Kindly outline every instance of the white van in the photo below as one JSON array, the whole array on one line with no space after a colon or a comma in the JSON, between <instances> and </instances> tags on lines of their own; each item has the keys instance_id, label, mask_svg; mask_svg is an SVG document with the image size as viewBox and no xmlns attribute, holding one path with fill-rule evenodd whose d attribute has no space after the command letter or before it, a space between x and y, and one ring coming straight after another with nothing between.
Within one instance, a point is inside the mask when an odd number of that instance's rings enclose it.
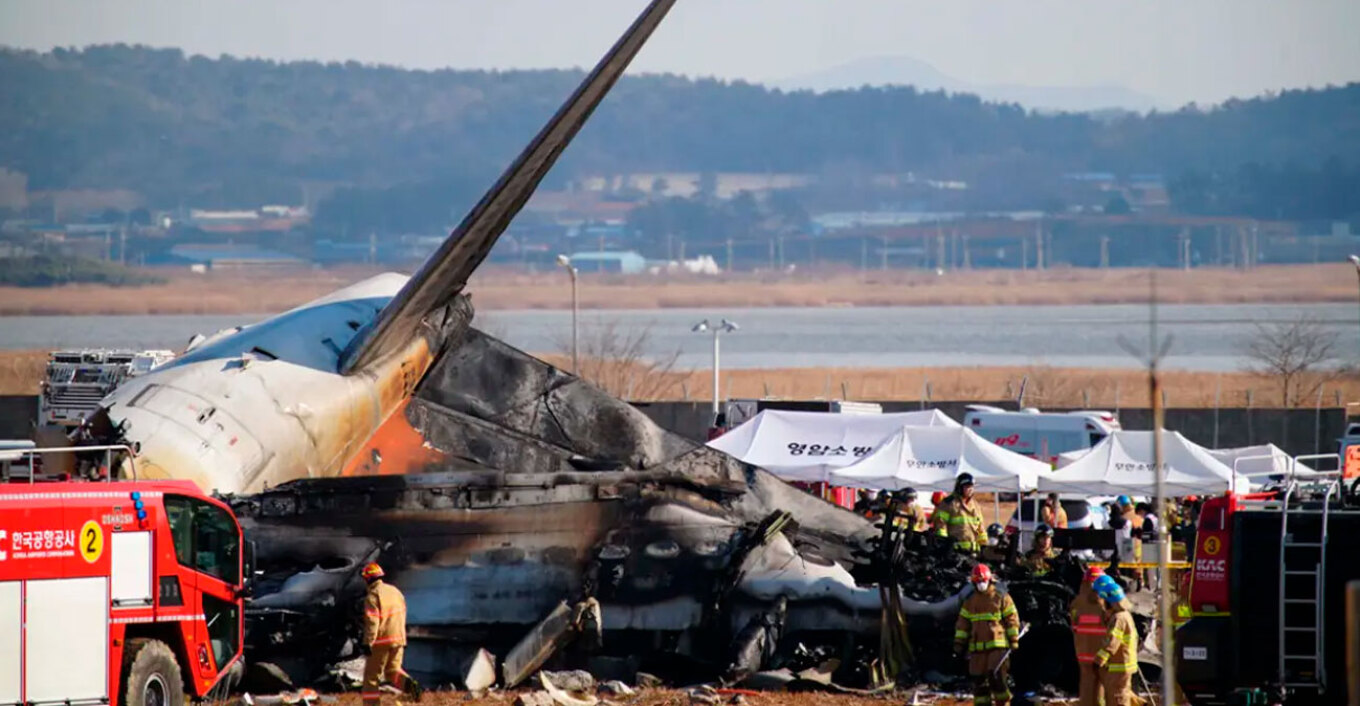
<instances>
[{"instance_id":1,"label":"white van","mask_svg":"<svg viewBox=\"0 0 1360 706\"><path fill-rule=\"evenodd\" d=\"M1015 412L985 405L970 405L963 421L965 426L989 441L1015 452L1055 465L1061 453L1091 448L1121 426L1114 414L1104 411L1086 410L1061 413L1044 413L1031 407Z\"/></svg>"}]
</instances>

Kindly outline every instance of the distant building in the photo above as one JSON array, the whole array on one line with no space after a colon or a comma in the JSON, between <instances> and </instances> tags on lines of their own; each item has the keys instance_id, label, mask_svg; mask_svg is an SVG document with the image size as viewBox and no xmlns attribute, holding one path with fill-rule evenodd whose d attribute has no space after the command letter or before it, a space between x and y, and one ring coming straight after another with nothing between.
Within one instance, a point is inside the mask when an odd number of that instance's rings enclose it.
<instances>
[{"instance_id":1,"label":"distant building","mask_svg":"<svg viewBox=\"0 0 1360 706\"><path fill-rule=\"evenodd\" d=\"M589 252L577 253L570 256L571 264L582 272L610 272L628 274L636 274L644 272L646 268L646 259L637 252L627 251L625 252Z\"/></svg>"}]
</instances>

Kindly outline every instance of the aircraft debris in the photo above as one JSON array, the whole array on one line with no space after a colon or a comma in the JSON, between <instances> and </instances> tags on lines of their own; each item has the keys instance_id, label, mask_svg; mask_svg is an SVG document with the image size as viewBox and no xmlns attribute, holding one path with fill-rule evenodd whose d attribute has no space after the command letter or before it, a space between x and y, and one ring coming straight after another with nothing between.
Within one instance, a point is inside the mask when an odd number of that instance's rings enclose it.
<instances>
[{"instance_id":1,"label":"aircraft debris","mask_svg":"<svg viewBox=\"0 0 1360 706\"><path fill-rule=\"evenodd\" d=\"M480 696L496 684L496 657L485 649L478 649L466 662L464 667L461 681L463 688L475 695Z\"/></svg>"}]
</instances>

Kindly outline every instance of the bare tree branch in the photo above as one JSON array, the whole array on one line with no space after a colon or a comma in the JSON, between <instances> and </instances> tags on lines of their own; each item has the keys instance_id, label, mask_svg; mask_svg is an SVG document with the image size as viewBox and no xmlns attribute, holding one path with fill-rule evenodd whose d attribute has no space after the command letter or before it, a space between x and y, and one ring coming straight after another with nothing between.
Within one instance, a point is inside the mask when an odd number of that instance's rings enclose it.
<instances>
[{"instance_id":1,"label":"bare tree branch","mask_svg":"<svg viewBox=\"0 0 1360 706\"><path fill-rule=\"evenodd\" d=\"M1246 341L1243 352L1253 362L1247 368L1256 374L1277 379L1281 385L1282 407L1297 405L1302 399L1316 394L1318 389L1336 376L1335 369L1327 369L1324 364L1332 360L1337 337L1314 318L1302 318L1293 322L1256 326L1256 334Z\"/></svg>"},{"instance_id":2,"label":"bare tree branch","mask_svg":"<svg viewBox=\"0 0 1360 706\"><path fill-rule=\"evenodd\" d=\"M597 324L582 326L580 346L580 370L577 375L614 396L633 401L644 401L675 397L683 375L674 371L681 350L657 357L650 357L651 326L624 328L615 319ZM555 344L559 353L570 360L571 342L569 333L564 337L555 338Z\"/></svg>"}]
</instances>

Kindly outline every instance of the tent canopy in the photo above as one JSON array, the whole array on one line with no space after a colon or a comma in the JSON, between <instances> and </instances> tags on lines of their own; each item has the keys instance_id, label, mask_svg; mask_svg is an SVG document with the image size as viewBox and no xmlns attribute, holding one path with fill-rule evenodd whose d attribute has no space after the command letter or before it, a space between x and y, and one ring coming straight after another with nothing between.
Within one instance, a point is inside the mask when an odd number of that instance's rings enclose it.
<instances>
[{"instance_id":1,"label":"tent canopy","mask_svg":"<svg viewBox=\"0 0 1360 706\"><path fill-rule=\"evenodd\" d=\"M1310 478L1318 475L1314 469L1307 465L1297 462L1284 451L1273 444L1260 445L1208 451L1211 455L1239 474L1250 476L1256 485L1265 482L1270 474L1284 476L1292 474L1301 478Z\"/></svg>"},{"instance_id":2,"label":"tent canopy","mask_svg":"<svg viewBox=\"0 0 1360 706\"><path fill-rule=\"evenodd\" d=\"M1156 491L1156 477L1153 453L1153 431L1115 431L1084 455L1053 473L1041 475L1038 482L1038 490L1080 493L1091 495L1153 495ZM1217 459L1206 449L1191 442L1178 432L1162 430L1162 439L1166 494L1173 497L1191 494L1213 494L1228 491L1233 484L1233 470ZM1238 488L1248 488L1248 479L1239 475L1237 481Z\"/></svg>"},{"instance_id":3,"label":"tent canopy","mask_svg":"<svg viewBox=\"0 0 1360 706\"><path fill-rule=\"evenodd\" d=\"M902 427L873 452L852 465L832 472L830 478L832 484L863 488L893 490L910 487L920 490L953 491L956 475L967 471L974 476L975 488L980 491L1014 491L1035 489L1039 474L1050 471L1047 464L1000 447L964 427Z\"/></svg>"},{"instance_id":4,"label":"tent canopy","mask_svg":"<svg viewBox=\"0 0 1360 706\"><path fill-rule=\"evenodd\" d=\"M708 443L711 447L745 462L765 469L786 480L825 481L830 471L854 463L871 452L886 438L906 426L939 426L960 427L958 423L936 409L915 412L884 414L850 414L777 410L764 410L742 424Z\"/></svg>"}]
</instances>

